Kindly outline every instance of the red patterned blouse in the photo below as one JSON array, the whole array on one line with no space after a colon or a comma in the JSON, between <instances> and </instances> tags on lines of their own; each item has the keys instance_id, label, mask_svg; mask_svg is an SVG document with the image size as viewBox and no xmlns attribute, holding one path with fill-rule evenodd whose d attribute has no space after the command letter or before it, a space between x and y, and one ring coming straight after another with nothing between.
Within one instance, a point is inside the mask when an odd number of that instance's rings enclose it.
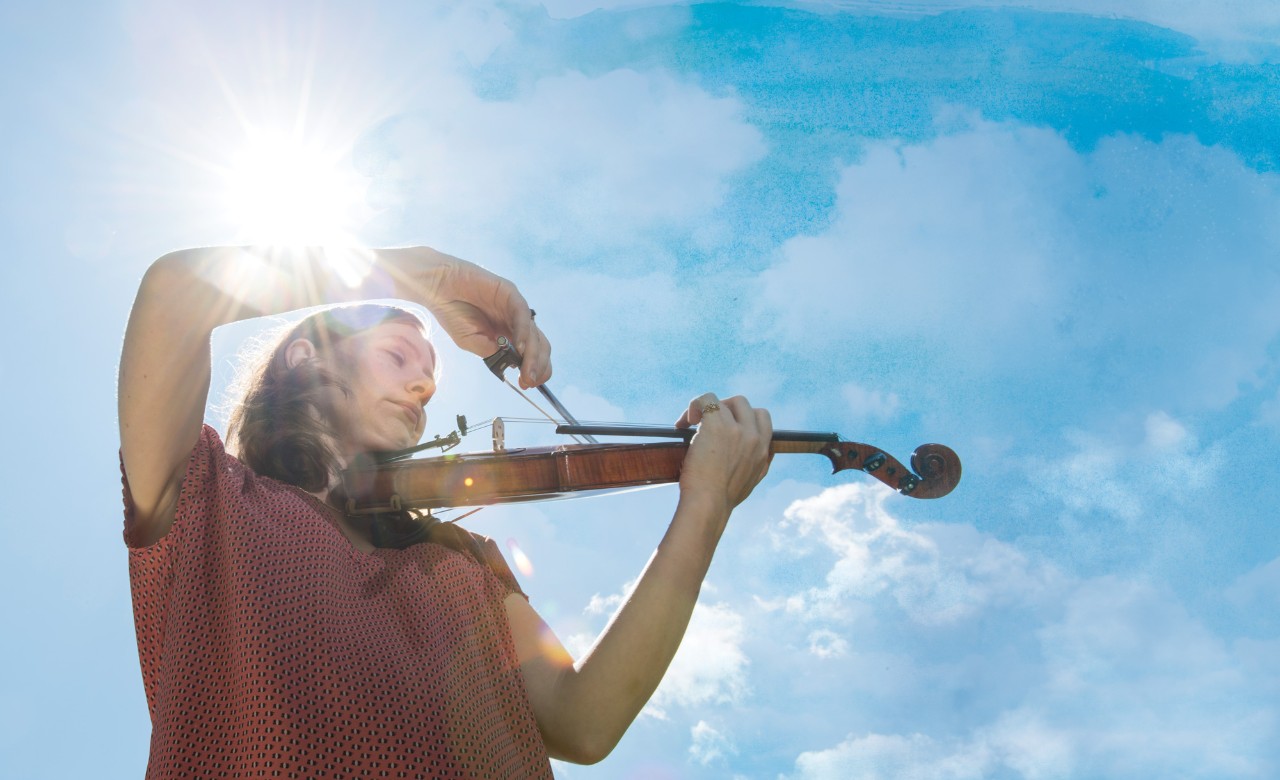
<instances>
[{"instance_id":1,"label":"red patterned blouse","mask_svg":"<svg viewBox=\"0 0 1280 780\"><path fill-rule=\"evenodd\" d=\"M297 488L255 474L225 451L216 431L206 425L188 465L172 530L153 546L137 547L133 541L132 503L125 480L125 540L130 548L130 576L142 672L153 728L147 777L416 778L551 778L550 767L518 667L502 601L519 586L503 564L499 573L468 555L433 542L363 554L350 545L322 503ZM490 540L488 554L501 557Z\"/></svg>"}]
</instances>

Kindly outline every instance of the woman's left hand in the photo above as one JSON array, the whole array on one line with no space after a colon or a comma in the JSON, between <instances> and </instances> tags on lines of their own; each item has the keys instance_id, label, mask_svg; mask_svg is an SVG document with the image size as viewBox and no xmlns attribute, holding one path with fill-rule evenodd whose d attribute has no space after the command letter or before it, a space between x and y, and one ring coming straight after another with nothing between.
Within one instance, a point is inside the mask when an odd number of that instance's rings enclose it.
<instances>
[{"instance_id":1,"label":"woman's left hand","mask_svg":"<svg viewBox=\"0 0 1280 780\"><path fill-rule=\"evenodd\" d=\"M714 394L706 393L692 400L676 424L680 429L699 424L699 431L693 438L681 471L680 482L682 497L704 494L715 500L724 502L724 510L730 511L744 500L767 473L771 460L772 423L769 412L761 408L753 408L745 397L737 396L721 401Z\"/></svg>"}]
</instances>

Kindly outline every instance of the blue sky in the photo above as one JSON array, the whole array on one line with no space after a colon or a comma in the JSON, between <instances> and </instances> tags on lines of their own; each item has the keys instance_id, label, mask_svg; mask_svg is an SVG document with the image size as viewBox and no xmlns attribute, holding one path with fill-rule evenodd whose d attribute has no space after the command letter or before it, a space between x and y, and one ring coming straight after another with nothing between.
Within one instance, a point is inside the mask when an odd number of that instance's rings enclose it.
<instances>
[{"instance_id":1,"label":"blue sky","mask_svg":"<svg viewBox=\"0 0 1280 780\"><path fill-rule=\"evenodd\" d=\"M9 444L3 483L10 498L0 652L0 774L13 778L140 777L150 731L133 640L116 461L114 382L121 333L138 279L151 260L174 247L255 240L262 230L230 183L253 139L282 132L329 162L351 196L336 211L356 239L372 244L426 243L484 264L521 284L555 346L555 391L580 418L668 422L699 391L744 392L782 427L833 430L904 457L921 441L944 441L965 459L961 487L940 502L911 501L806 457L781 458L725 534L683 649L652 703L613 755L597 767L556 766L561 778L1272 778L1280 771L1280 482L1274 475L1280 419L1280 14L1270 2L911 2L721 5L522 3L206 4L134 0L52 6L0 5L0 234L4 239L0 421ZM675 492L662 488L623 496L480 511L468 525L528 555L525 590L568 645L582 649L601 628L665 529ZM442 345L446 373L427 430L447 433L454 415L524 417L527 411L471 358ZM237 350L264 325L249 322L216 334L215 383L229 380ZM508 437L545 443L546 432L514 430ZM225 419L216 392L207 419Z\"/></svg>"}]
</instances>

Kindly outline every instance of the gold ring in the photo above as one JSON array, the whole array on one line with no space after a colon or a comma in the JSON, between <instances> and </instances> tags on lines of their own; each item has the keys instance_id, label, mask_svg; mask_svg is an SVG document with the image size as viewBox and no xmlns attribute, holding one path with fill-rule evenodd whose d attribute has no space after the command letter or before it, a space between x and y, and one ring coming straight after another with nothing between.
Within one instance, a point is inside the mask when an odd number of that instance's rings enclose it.
<instances>
[{"instance_id":1,"label":"gold ring","mask_svg":"<svg viewBox=\"0 0 1280 780\"><path fill-rule=\"evenodd\" d=\"M712 402L702 407L701 412L702 415L705 415L709 412L716 411L720 409L720 405L716 402Z\"/></svg>"}]
</instances>

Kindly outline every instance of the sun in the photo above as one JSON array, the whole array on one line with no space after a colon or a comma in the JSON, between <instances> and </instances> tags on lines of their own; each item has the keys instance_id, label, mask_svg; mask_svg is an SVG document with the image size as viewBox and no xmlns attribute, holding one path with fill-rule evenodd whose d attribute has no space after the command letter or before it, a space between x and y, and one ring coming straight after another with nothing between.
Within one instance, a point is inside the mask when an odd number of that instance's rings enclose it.
<instances>
[{"instance_id":1,"label":"sun","mask_svg":"<svg viewBox=\"0 0 1280 780\"><path fill-rule=\"evenodd\" d=\"M224 204L227 214L243 242L255 244L343 246L355 243L355 235L368 216L364 197L366 182L351 168L345 149L328 147L295 134L267 131L248 132L244 143L231 157L225 172Z\"/></svg>"}]
</instances>

